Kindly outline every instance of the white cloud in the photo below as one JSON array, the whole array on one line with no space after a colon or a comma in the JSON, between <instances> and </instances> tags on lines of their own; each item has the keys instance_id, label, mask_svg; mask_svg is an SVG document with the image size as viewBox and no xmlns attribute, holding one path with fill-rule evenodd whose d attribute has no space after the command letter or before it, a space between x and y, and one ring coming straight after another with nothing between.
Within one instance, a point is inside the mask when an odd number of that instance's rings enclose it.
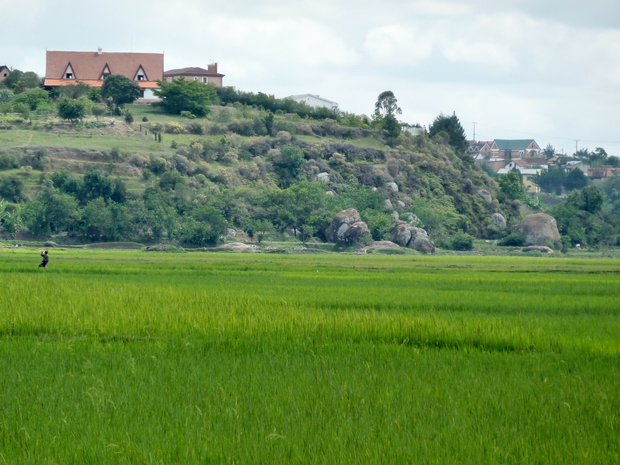
<instances>
[{"instance_id":1,"label":"white cloud","mask_svg":"<svg viewBox=\"0 0 620 465\"><path fill-rule=\"evenodd\" d=\"M408 10L415 15L442 17L440 16L449 17L460 17L467 15L471 12L471 6L465 2L459 3L428 0L424 0L422 1L415 1L409 5Z\"/></svg>"},{"instance_id":2,"label":"white cloud","mask_svg":"<svg viewBox=\"0 0 620 465\"><path fill-rule=\"evenodd\" d=\"M307 66L348 66L357 62L359 58L355 50L347 45L334 31L320 24L306 20L290 19L258 20L223 17L210 21L205 28L217 44L236 51L247 53L248 47L252 51L251 55L282 61L301 63Z\"/></svg>"},{"instance_id":3,"label":"white cloud","mask_svg":"<svg viewBox=\"0 0 620 465\"><path fill-rule=\"evenodd\" d=\"M406 27L401 25L393 25L373 29L368 32L364 44L364 49L369 56L373 63L382 64L411 64L416 63L430 56L433 50L433 44L431 39L418 32L415 26Z\"/></svg>"}]
</instances>

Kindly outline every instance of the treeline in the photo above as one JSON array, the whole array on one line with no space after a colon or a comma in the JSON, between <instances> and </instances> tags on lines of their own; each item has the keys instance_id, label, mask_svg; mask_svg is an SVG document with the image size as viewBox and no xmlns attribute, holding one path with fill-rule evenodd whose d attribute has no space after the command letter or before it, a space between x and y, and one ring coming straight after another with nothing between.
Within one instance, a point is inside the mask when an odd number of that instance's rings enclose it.
<instances>
[{"instance_id":1,"label":"treeline","mask_svg":"<svg viewBox=\"0 0 620 465\"><path fill-rule=\"evenodd\" d=\"M150 243L165 240L174 241L186 246L201 247L216 245L226 233L228 228L238 228L260 241L267 234L288 232L305 241L313 237L324 240L324 233L335 213L349 207L357 208L368 223L373 235L378 239L383 239L391 224L392 219L384 198L378 191L366 188L344 188L337 196L328 194L320 182L298 181L283 188L261 184L219 190L201 189L188 185L188 179L175 171L167 171L140 194L128 194L125 183L120 179L99 171L91 171L82 176L62 170L41 176L39 191L34 199L16 205L0 203L0 222L5 231L12 235L24 229L35 235L51 236L65 233L70 237L93 241L133 241ZM19 200L21 186L14 186L13 191ZM19 179L13 175L3 179Z\"/></svg>"},{"instance_id":2,"label":"treeline","mask_svg":"<svg viewBox=\"0 0 620 465\"><path fill-rule=\"evenodd\" d=\"M334 110L324 107L316 108L300 102L290 99L282 99L271 96L261 92L257 93L238 91L231 87L214 87L217 97L216 104L225 105L237 103L264 110L277 114L296 114L303 118L323 119L328 118L336 119L340 114L339 110Z\"/></svg>"}]
</instances>

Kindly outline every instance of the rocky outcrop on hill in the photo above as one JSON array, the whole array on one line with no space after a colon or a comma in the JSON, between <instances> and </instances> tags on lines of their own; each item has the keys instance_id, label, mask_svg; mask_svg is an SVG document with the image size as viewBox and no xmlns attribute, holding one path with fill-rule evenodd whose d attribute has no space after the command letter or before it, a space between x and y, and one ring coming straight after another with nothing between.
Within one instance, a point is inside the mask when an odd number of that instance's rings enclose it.
<instances>
[{"instance_id":1,"label":"rocky outcrop on hill","mask_svg":"<svg viewBox=\"0 0 620 465\"><path fill-rule=\"evenodd\" d=\"M371 237L371 234L366 223L362 221L358 212L354 209L348 209L337 213L325 233L326 239L339 245L344 246L349 246L354 245L362 239Z\"/></svg>"},{"instance_id":2,"label":"rocky outcrop on hill","mask_svg":"<svg viewBox=\"0 0 620 465\"><path fill-rule=\"evenodd\" d=\"M493 213L492 218L493 223L496 228L501 229L505 228L507 223L505 217L500 213Z\"/></svg>"},{"instance_id":3,"label":"rocky outcrop on hill","mask_svg":"<svg viewBox=\"0 0 620 465\"><path fill-rule=\"evenodd\" d=\"M525 236L525 245L530 245L545 246L550 243L557 250L561 249L560 235L557 226L556 220L550 215L543 213L537 213L526 217L516 226L515 230Z\"/></svg>"},{"instance_id":4,"label":"rocky outcrop on hill","mask_svg":"<svg viewBox=\"0 0 620 465\"><path fill-rule=\"evenodd\" d=\"M551 253L554 251L550 248L546 246L528 246L524 248L521 251L526 253L530 252Z\"/></svg>"},{"instance_id":5,"label":"rocky outcrop on hill","mask_svg":"<svg viewBox=\"0 0 620 465\"><path fill-rule=\"evenodd\" d=\"M391 249L393 248L396 249L401 247L397 244L393 242L389 241L374 241L367 247L369 248L384 249Z\"/></svg>"},{"instance_id":6,"label":"rocky outcrop on hill","mask_svg":"<svg viewBox=\"0 0 620 465\"><path fill-rule=\"evenodd\" d=\"M425 254L432 254L435 250L435 244L428 238L428 234L424 229L413 226L408 223L399 220L394 222L394 227L391 234L392 238L392 241L402 247L408 247L419 251Z\"/></svg>"},{"instance_id":7,"label":"rocky outcrop on hill","mask_svg":"<svg viewBox=\"0 0 620 465\"><path fill-rule=\"evenodd\" d=\"M483 199L486 203L491 203L493 199L492 200L492 196L489 191L488 191L484 189L479 189L476 193L479 197Z\"/></svg>"},{"instance_id":8,"label":"rocky outcrop on hill","mask_svg":"<svg viewBox=\"0 0 620 465\"><path fill-rule=\"evenodd\" d=\"M256 245L250 244L246 244L238 242L230 242L232 243L227 243L221 246L221 248L230 250L235 251L241 251L254 252L259 249Z\"/></svg>"}]
</instances>

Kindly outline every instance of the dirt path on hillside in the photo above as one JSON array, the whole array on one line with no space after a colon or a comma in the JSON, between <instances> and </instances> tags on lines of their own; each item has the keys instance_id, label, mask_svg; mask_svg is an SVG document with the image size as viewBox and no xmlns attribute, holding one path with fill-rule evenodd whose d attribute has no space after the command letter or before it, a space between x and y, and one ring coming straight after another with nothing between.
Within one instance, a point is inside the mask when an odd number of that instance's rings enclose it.
<instances>
[{"instance_id":1,"label":"dirt path on hillside","mask_svg":"<svg viewBox=\"0 0 620 465\"><path fill-rule=\"evenodd\" d=\"M19 147L24 147L29 145L33 137L33 133L30 133L29 132L27 141L23 144L16 146Z\"/></svg>"}]
</instances>

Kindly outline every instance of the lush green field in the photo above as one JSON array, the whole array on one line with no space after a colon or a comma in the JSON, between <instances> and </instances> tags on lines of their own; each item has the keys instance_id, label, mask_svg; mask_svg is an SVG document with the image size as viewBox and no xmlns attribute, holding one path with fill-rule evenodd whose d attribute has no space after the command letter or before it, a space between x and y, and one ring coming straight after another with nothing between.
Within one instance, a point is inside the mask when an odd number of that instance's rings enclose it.
<instances>
[{"instance_id":1,"label":"lush green field","mask_svg":"<svg viewBox=\"0 0 620 465\"><path fill-rule=\"evenodd\" d=\"M620 264L616 260L552 258L230 254L154 254L137 251L51 251L50 268L38 269L38 250L2 249L0 261L0 463L477 463L620 463Z\"/></svg>"}]
</instances>

